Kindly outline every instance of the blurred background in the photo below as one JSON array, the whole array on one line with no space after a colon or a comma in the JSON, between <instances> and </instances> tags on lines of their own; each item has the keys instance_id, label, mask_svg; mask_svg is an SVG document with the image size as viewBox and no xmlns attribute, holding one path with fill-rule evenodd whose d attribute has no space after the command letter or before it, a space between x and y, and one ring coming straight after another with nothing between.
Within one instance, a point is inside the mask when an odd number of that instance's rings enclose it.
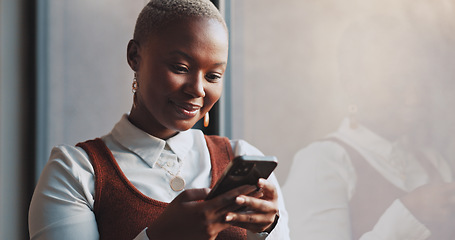
<instances>
[{"instance_id":1,"label":"blurred background","mask_svg":"<svg viewBox=\"0 0 455 240\"><path fill-rule=\"evenodd\" d=\"M343 118L347 116L350 99L346 96L340 69L346 62L340 59L340 44L343 35L349 27L373 16L390 16L405 25L422 29L418 38L425 38L425 46L438 48L424 64L432 69L424 73L426 86L423 92L427 100L422 110L427 115L422 125L425 130L425 141L439 151L453 166L455 150L455 112L452 108L455 102L454 86L455 0L432 1L428 0L348 0L344 1L330 0L220 0L215 2L224 14L229 27L231 40L229 66L225 78L225 92L211 119L211 133L247 140L268 155L276 155L280 162L276 174L281 184L285 183L293 157L298 150L336 130ZM0 239L28 239L27 218L28 205L36 182L53 146L61 143L72 144L108 133L124 112L128 112L132 101L131 85L133 74L126 63L126 46L132 35L136 17L147 1L101 0L94 1L84 0L0 0ZM418 39L409 37L409 46ZM399 67L401 61L391 58ZM399 49L408 46L406 41ZM378 86L378 95L383 94Z\"/></svg>"}]
</instances>

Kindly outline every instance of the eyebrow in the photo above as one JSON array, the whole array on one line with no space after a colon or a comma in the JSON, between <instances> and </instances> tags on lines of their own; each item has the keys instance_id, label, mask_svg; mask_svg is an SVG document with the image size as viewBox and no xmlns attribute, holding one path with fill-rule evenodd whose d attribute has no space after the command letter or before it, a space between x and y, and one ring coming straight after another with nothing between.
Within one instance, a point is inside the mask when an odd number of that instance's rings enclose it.
<instances>
[{"instance_id":1,"label":"eyebrow","mask_svg":"<svg viewBox=\"0 0 455 240\"><path fill-rule=\"evenodd\" d=\"M175 51L170 52L170 55L180 55L192 61L194 61L194 58L189 55L186 53L182 51L178 50L173 50ZM219 63L215 63L214 66L227 65L227 63L225 62L217 62Z\"/></svg>"}]
</instances>

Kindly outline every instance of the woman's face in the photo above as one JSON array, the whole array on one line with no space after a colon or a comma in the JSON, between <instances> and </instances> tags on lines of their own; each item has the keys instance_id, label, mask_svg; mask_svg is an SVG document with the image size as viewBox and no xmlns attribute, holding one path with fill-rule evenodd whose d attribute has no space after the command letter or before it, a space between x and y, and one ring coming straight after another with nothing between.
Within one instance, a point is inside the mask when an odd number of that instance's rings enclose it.
<instances>
[{"instance_id":1,"label":"woman's face","mask_svg":"<svg viewBox=\"0 0 455 240\"><path fill-rule=\"evenodd\" d=\"M360 122L372 130L392 141L403 135L413 134L422 129L427 123L426 116L429 112L428 108L431 86L435 74L430 62L423 61L420 63L411 57L401 58L397 58L386 61L385 60L370 67L370 73L361 76L366 76L361 83L357 84L358 88L355 94L359 109L358 118Z\"/></svg>"},{"instance_id":2,"label":"woman's face","mask_svg":"<svg viewBox=\"0 0 455 240\"><path fill-rule=\"evenodd\" d=\"M220 97L222 90L222 77L225 71L228 57L228 36L225 27L218 21L205 18L192 18L194 19L177 20L156 34L152 35L147 42L140 43L130 42L128 49L128 58L131 68L137 72L138 88L136 94L135 107L131 110L130 119L135 125L152 135L166 140L180 131L188 130L211 109Z\"/></svg>"}]
</instances>

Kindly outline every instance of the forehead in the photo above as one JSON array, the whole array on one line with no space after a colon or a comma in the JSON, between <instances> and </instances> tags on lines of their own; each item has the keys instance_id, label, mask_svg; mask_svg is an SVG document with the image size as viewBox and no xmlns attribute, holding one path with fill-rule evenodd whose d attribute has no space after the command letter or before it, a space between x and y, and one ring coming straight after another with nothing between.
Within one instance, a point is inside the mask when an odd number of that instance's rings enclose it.
<instances>
[{"instance_id":1,"label":"forehead","mask_svg":"<svg viewBox=\"0 0 455 240\"><path fill-rule=\"evenodd\" d=\"M197 40L199 36L205 37L209 36L215 40L226 41L228 40L228 32L226 26L220 22L216 19L204 17L181 17L168 22L158 29L149 34L144 40L144 44L156 42L168 41L169 39L179 37L188 40L188 39Z\"/></svg>"},{"instance_id":2,"label":"forehead","mask_svg":"<svg viewBox=\"0 0 455 240\"><path fill-rule=\"evenodd\" d=\"M214 52L225 53L227 54L228 46L228 35L227 30L224 25L215 19L200 17L195 18L183 18L174 20L158 31L151 34L146 38L144 43L141 43L145 48L154 52L158 51L162 52L163 51L180 50L191 51L196 50L214 53Z\"/></svg>"}]
</instances>

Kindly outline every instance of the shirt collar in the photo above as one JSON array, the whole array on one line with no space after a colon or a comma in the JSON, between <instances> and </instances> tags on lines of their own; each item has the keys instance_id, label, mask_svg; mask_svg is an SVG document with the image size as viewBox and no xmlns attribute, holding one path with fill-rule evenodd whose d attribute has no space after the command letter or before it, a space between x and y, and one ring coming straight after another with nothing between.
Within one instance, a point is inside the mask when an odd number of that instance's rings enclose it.
<instances>
[{"instance_id":1,"label":"shirt collar","mask_svg":"<svg viewBox=\"0 0 455 240\"><path fill-rule=\"evenodd\" d=\"M343 121L338 130L338 132L341 136L349 141L354 143L358 146L369 151L385 157L389 157L393 150L396 144L391 142L380 136L363 126L359 125L354 129L350 127L350 120L347 118L343 120Z\"/></svg>"},{"instance_id":2,"label":"shirt collar","mask_svg":"<svg viewBox=\"0 0 455 240\"><path fill-rule=\"evenodd\" d=\"M168 146L172 152L176 154L179 159L183 160L193 146L194 142L192 130L183 131L165 141L159 138L153 136L143 131L132 124L128 119L128 115L124 114L119 122L114 127L111 133L114 139L121 145L137 155L151 167L153 167L163 151L167 143Z\"/></svg>"},{"instance_id":3,"label":"shirt collar","mask_svg":"<svg viewBox=\"0 0 455 240\"><path fill-rule=\"evenodd\" d=\"M128 115L124 114L121 119L114 127L111 133L113 137L118 143L132 152L136 154L152 168L160 156L165 146L166 142L143 131L132 124L128 119Z\"/></svg>"},{"instance_id":4,"label":"shirt collar","mask_svg":"<svg viewBox=\"0 0 455 240\"><path fill-rule=\"evenodd\" d=\"M184 131L179 132L178 134L166 140L166 142L172 151L176 154L179 159L184 160L190 150L193 146L194 142L193 134L193 130L191 128L190 130Z\"/></svg>"}]
</instances>

